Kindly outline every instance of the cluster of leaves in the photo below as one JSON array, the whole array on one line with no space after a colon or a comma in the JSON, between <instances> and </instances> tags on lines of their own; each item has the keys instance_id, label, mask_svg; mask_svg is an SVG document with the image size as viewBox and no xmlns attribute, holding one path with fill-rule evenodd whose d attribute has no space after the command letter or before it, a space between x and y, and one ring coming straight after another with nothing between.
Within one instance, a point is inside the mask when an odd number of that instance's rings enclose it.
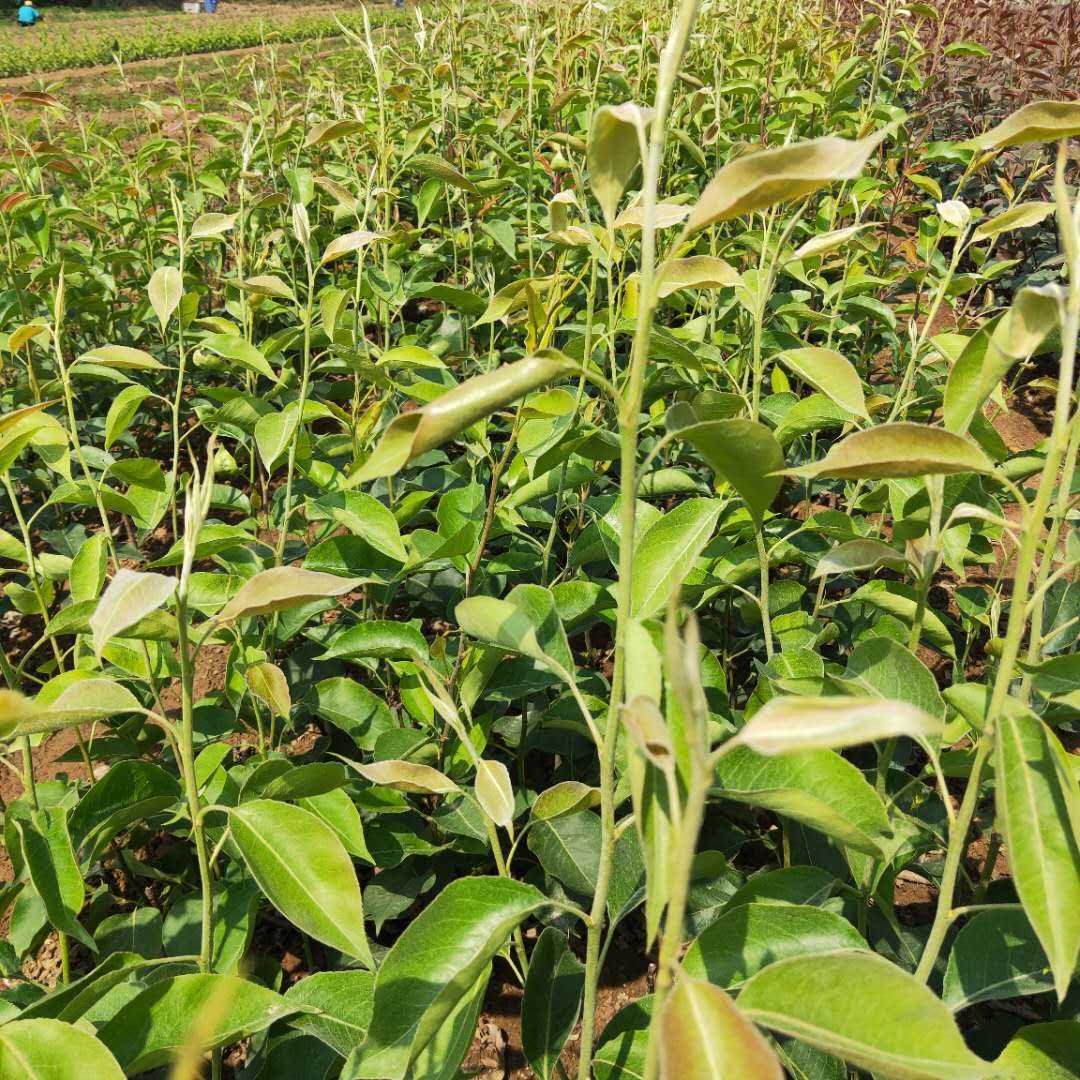
<instances>
[{"instance_id":1,"label":"cluster of leaves","mask_svg":"<svg viewBox=\"0 0 1080 1080\"><path fill-rule=\"evenodd\" d=\"M92 23L86 19L36 27L32 39L27 33L9 32L0 35L0 77L10 77L112 63L166 58L260 45L266 42L301 42L340 34L339 22L357 29L361 24L359 16L351 11L310 10L300 15L285 13L251 15L240 8L237 12L198 20L187 16L157 16Z\"/></svg>"},{"instance_id":2,"label":"cluster of leaves","mask_svg":"<svg viewBox=\"0 0 1080 1080\"><path fill-rule=\"evenodd\" d=\"M904 108L925 77L904 35L848 39L812 5L554 5L499 9L508 32L493 40L490 10L451 0L400 33L361 28L325 66L251 64L228 78L223 112L183 87L176 137L158 129L136 145L80 127L45 93L0 102L5 142L0 443L5 628L0 757L24 782L2 822L13 878L0 893L10 929L0 951L0 1076L197 1075L204 1051L220 1076L223 1049L245 1039L242 1076L446 1080L460 1074L494 968L522 985L522 1048L535 1075L621 1078L888 1077L903 1080L1080 1077L1080 794L1071 740L1080 722L1076 341L1080 323L1080 234L1065 140L1080 133L1080 107L1041 102L971 142L927 151L910 133ZM654 991L595 1031L598 982L612 949L658 949ZM1062 249L1003 305L1001 238L1057 221ZM1032 378L1055 402L1046 441L1011 453L991 422ZM1035 148L1006 204L983 206L972 192L1005 146ZM36 779L33 747L64 729L81 779ZM912 926L895 906L897 879L915 876L938 896L931 920ZM55 933L63 966L56 987L21 977L19 966ZM1061 140L1051 202L1024 197L1047 169L1037 147ZM280 966L281 926L310 974L289 985ZM1030 1024L1002 1023L986 1004L1020 997ZM564 1051L580 1020L577 1066ZM970 839L989 849L972 870ZM991 880L1001 851L1011 874Z\"/></svg>"}]
</instances>

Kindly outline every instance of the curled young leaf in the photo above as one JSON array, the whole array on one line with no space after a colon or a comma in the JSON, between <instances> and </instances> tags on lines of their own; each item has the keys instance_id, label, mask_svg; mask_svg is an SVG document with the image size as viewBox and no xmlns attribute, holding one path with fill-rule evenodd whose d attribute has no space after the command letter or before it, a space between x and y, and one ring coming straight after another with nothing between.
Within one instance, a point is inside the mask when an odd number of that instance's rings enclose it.
<instances>
[{"instance_id":1,"label":"curled young leaf","mask_svg":"<svg viewBox=\"0 0 1080 1080\"><path fill-rule=\"evenodd\" d=\"M591 186L603 212L606 224L612 228L620 199L635 169L641 160L653 112L630 102L615 106L603 105L594 112L588 143L588 167Z\"/></svg>"},{"instance_id":2,"label":"curled young leaf","mask_svg":"<svg viewBox=\"0 0 1080 1080\"><path fill-rule=\"evenodd\" d=\"M159 574L133 571L122 567L116 573L101 597L89 621L94 649L100 659L102 651L111 639L165 603L176 589L177 579Z\"/></svg>"},{"instance_id":3,"label":"curled young leaf","mask_svg":"<svg viewBox=\"0 0 1080 1080\"><path fill-rule=\"evenodd\" d=\"M289 609L319 599L338 596L353 590L360 584L360 580L289 566L281 566L262 571L246 581L218 615L219 620L228 621Z\"/></svg>"}]
</instances>

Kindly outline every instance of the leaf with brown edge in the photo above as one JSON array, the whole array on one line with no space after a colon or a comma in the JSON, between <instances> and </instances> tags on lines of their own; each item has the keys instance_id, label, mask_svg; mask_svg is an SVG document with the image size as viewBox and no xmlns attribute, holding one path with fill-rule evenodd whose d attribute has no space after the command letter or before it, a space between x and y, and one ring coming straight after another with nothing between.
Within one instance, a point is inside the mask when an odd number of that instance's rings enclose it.
<instances>
[{"instance_id":1,"label":"leaf with brown edge","mask_svg":"<svg viewBox=\"0 0 1080 1080\"><path fill-rule=\"evenodd\" d=\"M338 596L353 590L361 583L361 579L350 578L291 566L281 566L262 571L246 581L218 615L218 620L227 621L270 613L302 605L318 599Z\"/></svg>"},{"instance_id":2,"label":"leaf with brown edge","mask_svg":"<svg viewBox=\"0 0 1080 1080\"><path fill-rule=\"evenodd\" d=\"M605 222L609 228L613 227L618 204L629 181L642 158L642 147L646 144L648 126L651 122L652 112L630 101L616 106L606 105L595 110L590 130L587 152L590 184L604 214Z\"/></svg>"},{"instance_id":3,"label":"leaf with brown edge","mask_svg":"<svg viewBox=\"0 0 1080 1080\"><path fill-rule=\"evenodd\" d=\"M1036 101L1023 106L999 124L962 145L978 149L987 149L1063 139L1080 134L1080 102Z\"/></svg>"}]
</instances>

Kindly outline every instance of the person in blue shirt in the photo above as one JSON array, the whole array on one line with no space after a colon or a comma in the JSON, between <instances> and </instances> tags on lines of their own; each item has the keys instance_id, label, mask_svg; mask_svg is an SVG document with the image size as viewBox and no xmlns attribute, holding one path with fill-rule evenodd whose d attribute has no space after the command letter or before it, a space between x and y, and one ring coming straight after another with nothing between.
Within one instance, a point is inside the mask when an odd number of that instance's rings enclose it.
<instances>
[{"instance_id":1,"label":"person in blue shirt","mask_svg":"<svg viewBox=\"0 0 1080 1080\"><path fill-rule=\"evenodd\" d=\"M34 7L33 0L24 0L18 11L18 23L20 27L30 27L36 24L36 22L43 18L42 14Z\"/></svg>"}]
</instances>

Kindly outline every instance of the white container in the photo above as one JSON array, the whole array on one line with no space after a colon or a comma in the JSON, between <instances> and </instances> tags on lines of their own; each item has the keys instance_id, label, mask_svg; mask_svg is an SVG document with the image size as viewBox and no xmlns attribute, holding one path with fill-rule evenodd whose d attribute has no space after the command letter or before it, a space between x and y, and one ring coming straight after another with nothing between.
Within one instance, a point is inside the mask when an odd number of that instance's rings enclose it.
<instances>
[{"instance_id":1,"label":"white container","mask_svg":"<svg viewBox=\"0 0 1080 1080\"><path fill-rule=\"evenodd\" d=\"M182 4L182 11L186 14L199 14L201 10L201 0L185 0Z\"/></svg>"}]
</instances>

